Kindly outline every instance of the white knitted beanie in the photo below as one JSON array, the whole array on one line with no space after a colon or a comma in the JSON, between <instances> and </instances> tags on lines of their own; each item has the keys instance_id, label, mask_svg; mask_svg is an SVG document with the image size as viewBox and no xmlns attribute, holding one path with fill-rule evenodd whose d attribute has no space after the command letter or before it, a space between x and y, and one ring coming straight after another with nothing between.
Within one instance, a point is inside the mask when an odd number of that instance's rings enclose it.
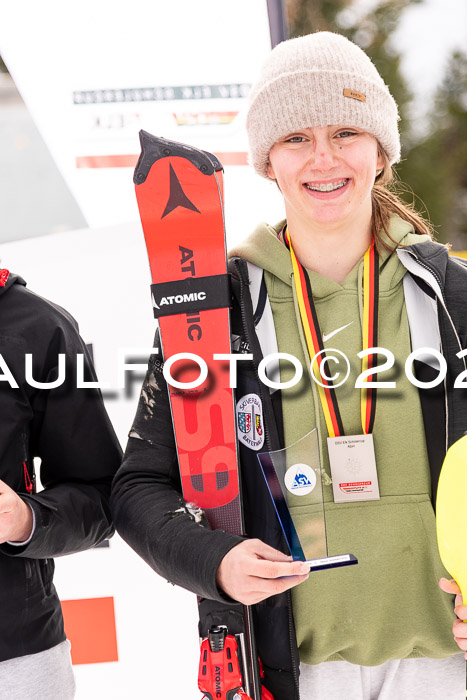
<instances>
[{"instance_id":1,"label":"white knitted beanie","mask_svg":"<svg viewBox=\"0 0 467 700\"><path fill-rule=\"evenodd\" d=\"M250 160L258 174L268 178L267 170L270 148L281 138L294 131L306 128L332 125L353 126L365 130L376 138L384 149L392 165L400 160L400 146L397 105L373 63L363 50L343 36L329 32L319 32L280 43L271 53L263 66L258 82L252 87L249 97L249 107L246 122L250 147Z\"/></svg>"}]
</instances>

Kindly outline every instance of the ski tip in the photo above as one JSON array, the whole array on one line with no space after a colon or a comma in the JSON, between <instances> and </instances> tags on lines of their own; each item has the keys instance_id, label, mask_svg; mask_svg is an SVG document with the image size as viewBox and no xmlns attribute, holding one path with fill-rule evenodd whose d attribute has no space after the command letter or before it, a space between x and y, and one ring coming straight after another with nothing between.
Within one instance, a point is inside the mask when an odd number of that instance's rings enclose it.
<instances>
[{"instance_id":1,"label":"ski tip","mask_svg":"<svg viewBox=\"0 0 467 700\"><path fill-rule=\"evenodd\" d=\"M139 133L141 148L141 153L134 172L133 180L136 185L144 183L148 175L153 164L159 160L168 157L180 157L188 160L202 173L209 176L215 172L223 169L219 160L215 155L198 149L192 146L178 142L168 140L161 137L157 137L141 129Z\"/></svg>"},{"instance_id":2,"label":"ski tip","mask_svg":"<svg viewBox=\"0 0 467 700\"><path fill-rule=\"evenodd\" d=\"M210 159L215 171L217 172L223 170L223 167L219 159L213 154L207 151L201 151Z\"/></svg>"}]
</instances>

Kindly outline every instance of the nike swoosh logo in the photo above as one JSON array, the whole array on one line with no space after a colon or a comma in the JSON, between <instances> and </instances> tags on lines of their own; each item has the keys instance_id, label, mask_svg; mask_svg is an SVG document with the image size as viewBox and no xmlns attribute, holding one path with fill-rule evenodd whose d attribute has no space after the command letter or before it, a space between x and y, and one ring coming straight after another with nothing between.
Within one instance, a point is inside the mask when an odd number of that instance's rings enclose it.
<instances>
[{"instance_id":1,"label":"nike swoosh logo","mask_svg":"<svg viewBox=\"0 0 467 700\"><path fill-rule=\"evenodd\" d=\"M353 323L353 321L333 331L328 334L323 334L322 339L323 337L323 342L325 342L335 335L349 326Z\"/></svg>"}]
</instances>

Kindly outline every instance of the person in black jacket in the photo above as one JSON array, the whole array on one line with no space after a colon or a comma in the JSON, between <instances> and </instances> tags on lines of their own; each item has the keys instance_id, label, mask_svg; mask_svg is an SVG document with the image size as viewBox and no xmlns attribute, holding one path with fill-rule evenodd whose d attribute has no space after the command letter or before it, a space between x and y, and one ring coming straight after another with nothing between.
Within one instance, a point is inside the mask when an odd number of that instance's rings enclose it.
<instances>
[{"instance_id":1,"label":"person in black jacket","mask_svg":"<svg viewBox=\"0 0 467 700\"><path fill-rule=\"evenodd\" d=\"M447 447L462 436L467 426L466 390L452 388L467 366L461 352L467 336L465 305L467 268L464 261L449 257L447 247L434 243L429 225L387 188L400 155L397 107L376 68L362 50L341 35L319 32L282 43L272 51L250 96L247 122L252 164L259 175L276 182L284 199L287 220L274 226L262 224L231 252L230 269L233 295L232 330L235 351L253 355L252 363L238 363L237 414L246 539L206 528L201 514L182 499L166 386L158 353L151 360L124 459L114 482L113 501L117 530L157 573L200 595L200 634L204 637L211 624L227 624L231 633L241 632L241 610L235 601L254 606L255 635L265 674L264 685L277 700L393 700L459 698L465 683L465 663L459 649L466 649L467 625L455 619L454 600L440 590L439 581L446 574L437 552L434 508L440 467ZM282 533L257 460L258 451L276 451L295 444L314 432L317 441L330 554L354 553L359 559L358 566L301 575L300 563L288 563ZM299 386L272 390L259 381L258 368L263 356L278 351L294 355L304 369ZM349 360L349 380L320 391L315 378L336 373L334 347ZM291 485L290 505L305 531L317 510ZM372 358L383 387L355 386L365 373L361 350ZM334 448L350 444L354 450L333 461ZM262 428L261 439L243 439L256 425ZM256 407L249 423L242 412L249 401ZM446 383L440 373L439 347L446 361ZM291 379L290 365L280 367L281 382ZM326 350L326 363L316 363L317 348ZM445 592L456 593L454 582L442 582ZM289 468L306 466L307 453ZM404 362L415 352L411 373Z\"/></svg>"},{"instance_id":2,"label":"person in black jacket","mask_svg":"<svg viewBox=\"0 0 467 700\"><path fill-rule=\"evenodd\" d=\"M94 370L74 319L63 309L28 290L22 278L3 269L0 273L0 557L0 699L35 698L43 700L67 700L74 697L74 683L68 642L65 637L61 607L53 582L54 557L86 550L114 534L109 501L111 481L121 461L121 449L104 407L100 392L94 388L77 388L77 362L82 363L80 371L85 382L96 381ZM42 489L36 491L34 459L39 458Z\"/></svg>"}]
</instances>

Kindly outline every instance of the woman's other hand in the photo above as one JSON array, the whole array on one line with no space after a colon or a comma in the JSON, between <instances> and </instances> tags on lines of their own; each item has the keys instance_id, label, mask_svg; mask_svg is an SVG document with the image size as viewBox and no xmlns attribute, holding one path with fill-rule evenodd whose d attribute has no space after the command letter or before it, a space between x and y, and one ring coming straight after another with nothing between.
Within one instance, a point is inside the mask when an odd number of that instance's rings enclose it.
<instances>
[{"instance_id":1,"label":"woman's other hand","mask_svg":"<svg viewBox=\"0 0 467 700\"><path fill-rule=\"evenodd\" d=\"M457 583L453 579L449 580L441 578L439 582L439 586L444 592L454 594L456 595L454 611L458 618L460 618L453 623L453 630L454 638L459 647L463 652L467 651L467 622L463 622L467 619L467 605L464 605L461 591ZM467 660L467 653L463 655Z\"/></svg>"}]
</instances>

